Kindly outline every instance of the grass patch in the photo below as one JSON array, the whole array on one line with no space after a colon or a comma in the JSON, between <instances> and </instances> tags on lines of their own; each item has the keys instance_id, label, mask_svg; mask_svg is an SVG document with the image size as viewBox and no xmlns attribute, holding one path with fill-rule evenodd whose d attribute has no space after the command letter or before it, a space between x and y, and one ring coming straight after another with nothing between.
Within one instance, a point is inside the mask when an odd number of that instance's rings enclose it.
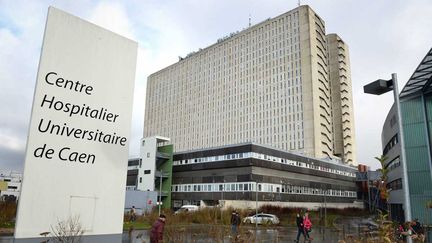
<instances>
[{"instance_id":1,"label":"grass patch","mask_svg":"<svg viewBox=\"0 0 432 243\"><path fill-rule=\"evenodd\" d=\"M17 206L16 202L12 201L0 201L0 228L14 228L15 224L15 218L17 210Z\"/></svg>"},{"instance_id":2,"label":"grass patch","mask_svg":"<svg viewBox=\"0 0 432 243\"><path fill-rule=\"evenodd\" d=\"M15 222L4 222L0 223L0 228L14 228L15 226Z\"/></svg>"},{"instance_id":3,"label":"grass patch","mask_svg":"<svg viewBox=\"0 0 432 243\"><path fill-rule=\"evenodd\" d=\"M220 208L203 208L194 212L184 212L175 215L173 211L169 209L163 209L162 213L166 216L166 226L184 226L201 224L206 225L222 226L223 225L229 228L231 215L233 208L228 208L224 210L220 210ZM305 213L305 209L299 208L291 208L268 205L264 205L258 209L258 213L267 213L276 215L280 221L280 226L296 226L296 213ZM153 224L158 218L158 211L156 207L154 210L144 216L138 216L135 222L129 222L129 217L125 215L123 230L138 229L150 229ZM334 227L335 220L339 217L362 216L367 215L367 212L357 209L350 208L346 209L335 209L327 208L327 227ZM314 226L324 226L324 209L320 209L316 211L309 211L309 215ZM237 209L237 211L240 215L242 221L245 217L255 215L255 209ZM216 235L220 233L218 229L215 228L213 233Z\"/></svg>"},{"instance_id":4,"label":"grass patch","mask_svg":"<svg viewBox=\"0 0 432 243\"><path fill-rule=\"evenodd\" d=\"M150 229L151 228L151 224L148 222L140 222L134 221L136 222L124 222L123 226L123 230L127 230L131 229L131 227L136 230Z\"/></svg>"}]
</instances>

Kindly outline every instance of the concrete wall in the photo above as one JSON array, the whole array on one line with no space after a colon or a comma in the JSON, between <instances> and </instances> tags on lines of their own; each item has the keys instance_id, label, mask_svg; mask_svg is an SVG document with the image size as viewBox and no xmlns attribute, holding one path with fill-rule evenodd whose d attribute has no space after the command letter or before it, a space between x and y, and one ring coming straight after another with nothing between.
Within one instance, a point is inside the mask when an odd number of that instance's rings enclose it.
<instances>
[{"instance_id":1,"label":"concrete wall","mask_svg":"<svg viewBox=\"0 0 432 243\"><path fill-rule=\"evenodd\" d=\"M149 137L141 139L140 153L141 155L142 165L138 172L137 185L137 190L145 191L149 190L150 191L155 191L155 181L156 163L157 141L157 137ZM151 172L145 175L145 171L149 171Z\"/></svg>"},{"instance_id":2,"label":"concrete wall","mask_svg":"<svg viewBox=\"0 0 432 243\"><path fill-rule=\"evenodd\" d=\"M278 202L258 201L258 208L265 205L271 205L283 207L300 208L305 208L311 210L316 210L322 207L343 209L344 208L356 208L363 209L363 202L345 203L325 203L319 202L321 203L303 202ZM227 200L226 200L222 204L224 208L230 208L228 207L243 209L256 209L256 202L254 201Z\"/></svg>"},{"instance_id":3,"label":"concrete wall","mask_svg":"<svg viewBox=\"0 0 432 243\"><path fill-rule=\"evenodd\" d=\"M157 200L157 195L158 195L156 191L135 191L129 190L131 191L126 191L125 206L125 212L128 212L132 207L133 206L137 209L137 213L143 212L147 212L151 211L152 208L158 206L156 205L158 198Z\"/></svg>"},{"instance_id":4,"label":"concrete wall","mask_svg":"<svg viewBox=\"0 0 432 243\"><path fill-rule=\"evenodd\" d=\"M390 141L395 135L399 136L399 133L397 117L395 106L393 105L390 110L388 114L384 123L381 135L382 145L383 150L388 145ZM387 158L386 165L401 155L401 149L399 140L392 148L388 150L386 154L384 154ZM389 204L403 204L404 200L403 192L403 188L402 190L394 190L390 191L389 198ZM390 169L388 173L388 182L403 178L403 167L401 163L400 166Z\"/></svg>"},{"instance_id":5,"label":"concrete wall","mask_svg":"<svg viewBox=\"0 0 432 243\"><path fill-rule=\"evenodd\" d=\"M355 136L354 113L352 91L352 85L350 65L349 50L348 45L336 34L330 34L326 36L328 49L330 80L331 86L332 110L334 145L334 154L343 159L345 163L356 165L356 147Z\"/></svg>"}]
</instances>

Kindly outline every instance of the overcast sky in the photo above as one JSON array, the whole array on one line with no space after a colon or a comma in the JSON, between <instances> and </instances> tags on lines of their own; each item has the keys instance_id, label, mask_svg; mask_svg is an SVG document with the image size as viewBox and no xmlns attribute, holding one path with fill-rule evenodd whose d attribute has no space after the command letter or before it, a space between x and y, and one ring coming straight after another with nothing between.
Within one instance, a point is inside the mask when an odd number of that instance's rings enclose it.
<instances>
[{"instance_id":1,"label":"overcast sky","mask_svg":"<svg viewBox=\"0 0 432 243\"><path fill-rule=\"evenodd\" d=\"M130 1L34 1L0 0L0 171L14 170L22 171L29 122L40 52L48 6L54 6L120 34L135 40L139 43L138 61L136 74L130 156L139 155L139 139L142 135L146 80L148 75L177 61L179 57L214 43L217 39L248 26L249 14L254 24L288 11L297 6L298 0L264 0L260 1L242 0L175 0L168 1L158 0L146 1L142 0ZM310 5L325 22L327 33L338 33L350 47L350 53L353 88L358 162L369 165L374 169L379 166L373 158L382 154L381 139L382 126L393 99L391 93L381 96L363 95L362 86L379 78L390 79L392 73L397 72L399 79L399 87L402 88L426 53L432 46L432 2L428 0L369 0L365 1L351 0L305 1L300 3Z\"/></svg>"}]
</instances>

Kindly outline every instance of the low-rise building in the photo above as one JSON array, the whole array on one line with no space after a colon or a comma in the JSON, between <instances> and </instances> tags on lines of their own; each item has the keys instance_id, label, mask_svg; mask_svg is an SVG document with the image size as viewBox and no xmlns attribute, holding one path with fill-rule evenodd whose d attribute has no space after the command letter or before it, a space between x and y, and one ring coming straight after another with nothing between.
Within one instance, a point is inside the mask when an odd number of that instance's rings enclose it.
<instances>
[{"instance_id":1,"label":"low-rise building","mask_svg":"<svg viewBox=\"0 0 432 243\"><path fill-rule=\"evenodd\" d=\"M11 171L9 172L1 172L0 175L0 200L10 200L17 201L19 198L21 188L22 178L22 173Z\"/></svg>"},{"instance_id":2,"label":"low-rise building","mask_svg":"<svg viewBox=\"0 0 432 243\"><path fill-rule=\"evenodd\" d=\"M172 204L175 209L185 204L206 205L219 205L223 207L252 208L259 207L264 204L315 209L321 207L343 208L352 207L363 207L363 203L357 200L356 167L345 165L338 161L317 159L299 154L284 151L254 143L243 143L219 147L174 153L172 195Z\"/></svg>"},{"instance_id":3,"label":"low-rise building","mask_svg":"<svg viewBox=\"0 0 432 243\"><path fill-rule=\"evenodd\" d=\"M143 201L147 201L145 205L155 206L160 201L162 201L162 208L171 208L171 187L172 169L173 145L169 143L170 139L158 136L154 136L141 139L140 157L128 160L128 168L126 188L127 190L147 192L157 192L157 202L153 198L153 194L143 196ZM126 205L131 204L131 203L127 196L126 201ZM136 193L134 193L134 203L137 199Z\"/></svg>"}]
</instances>

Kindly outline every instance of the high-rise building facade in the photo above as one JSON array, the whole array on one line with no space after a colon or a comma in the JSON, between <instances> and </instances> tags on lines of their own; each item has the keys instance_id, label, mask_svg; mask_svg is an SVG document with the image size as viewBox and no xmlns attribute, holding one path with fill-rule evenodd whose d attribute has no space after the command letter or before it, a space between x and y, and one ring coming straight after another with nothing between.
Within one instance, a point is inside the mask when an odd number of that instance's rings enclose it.
<instances>
[{"instance_id":1,"label":"high-rise building facade","mask_svg":"<svg viewBox=\"0 0 432 243\"><path fill-rule=\"evenodd\" d=\"M340 42L329 41L325 33L324 21L308 6L301 6L279 16L267 20L218 40L215 44L190 54L176 63L153 74L148 77L144 129L144 137L158 135L170 137L176 152L246 142L254 142L271 146L282 150L293 151L320 158L339 156L347 163L355 165L354 142L354 135L351 86L347 45L343 45L345 64L331 64L333 44L341 53ZM342 83L348 86L342 89ZM342 78L342 67L345 71ZM347 138L351 139L348 145Z\"/></svg>"},{"instance_id":2,"label":"high-rise building facade","mask_svg":"<svg viewBox=\"0 0 432 243\"><path fill-rule=\"evenodd\" d=\"M348 46L346 44L340 37L335 34L327 34L326 39L328 49L330 85L331 85L332 97L333 134L334 142L334 149L333 154L341 158L346 162L350 164L354 162L356 157L354 121L354 115L352 93L352 88L350 66Z\"/></svg>"}]
</instances>

